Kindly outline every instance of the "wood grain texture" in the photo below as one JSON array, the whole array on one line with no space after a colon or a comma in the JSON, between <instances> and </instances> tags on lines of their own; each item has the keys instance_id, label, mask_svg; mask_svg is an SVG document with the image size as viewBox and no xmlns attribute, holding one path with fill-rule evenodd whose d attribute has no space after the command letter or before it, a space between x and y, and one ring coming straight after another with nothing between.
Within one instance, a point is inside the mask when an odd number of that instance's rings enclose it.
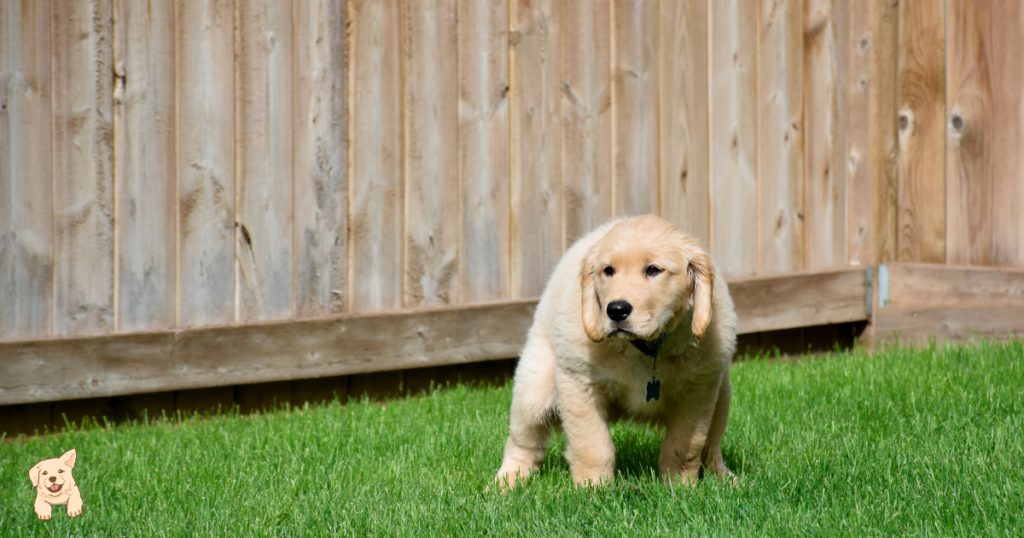
<instances>
[{"instance_id":1,"label":"wood grain texture","mask_svg":"<svg viewBox=\"0 0 1024 538\"><path fill-rule=\"evenodd\" d=\"M846 161L848 213L848 243L847 257L850 264L863 266L872 264L872 242L874 226L872 209L874 205L871 177L871 91L874 80L872 76L872 50L875 38L876 28L872 26L870 11L872 0L849 0L846 14L849 31L846 47L848 52L848 71L845 88L838 89L847 93L848 111Z\"/></svg>"},{"instance_id":2,"label":"wood grain texture","mask_svg":"<svg viewBox=\"0 0 1024 538\"><path fill-rule=\"evenodd\" d=\"M2 354L8 359L0 363L0 405L135 393L355 374L515 357L523 344L535 309L536 301L521 301L487 306L290 322L111 336L100 338L76 338L2 345Z\"/></svg>"},{"instance_id":3,"label":"wood grain texture","mask_svg":"<svg viewBox=\"0 0 1024 538\"><path fill-rule=\"evenodd\" d=\"M511 193L511 296L515 298L536 297L540 295L552 270L560 258L563 250L561 145L562 141L560 28L558 3L552 0L515 0L511 3L509 48L511 105L510 109L511 145L510 189Z\"/></svg>"},{"instance_id":4,"label":"wood grain texture","mask_svg":"<svg viewBox=\"0 0 1024 538\"><path fill-rule=\"evenodd\" d=\"M710 1L710 66L709 125L710 153L711 213L710 248L718 269L728 278L754 276L758 270L758 193L757 164L758 113L757 88L757 0Z\"/></svg>"},{"instance_id":5,"label":"wood grain texture","mask_svg":"<svg viewBox=\"0 0 1024 538\"><path fill-rule=\"evenodd\" d=\"M612 0L612 89L613 214L617 216L631 216L660 213L660 189L658 144L659 130L659 39L658 2L654 0Z\"/></svg>"},{"instance_id":6,"label":"wood grain texture","mask_svg":"<svg viewBox=\"0 0 1024 538\"><path fill-rule=\"evenodd\" d=\"M810 0L804 4L804 41L803 45L804 77L804 166L805 194L804 207L806 243L805 248L805 266L809 269L822 269L845 266L847 262L847 129L848 113L846 88L847 72L847 0Z\"/></svg>"},{"instance_id":7,"label":"wood grain texture","mask_svg":"<svg viewBox=\"0 0 1024 538\"><path fill-rule=\"evenodd\" d=\"M114 77L115 180L117 187L117 242L118 286L117 325L118 331L156 330L175 326L176 202L176 125L174 4L167 2L145 6L129 0L115 0L114 5Z\"/></svg>"},{"instance_id":8,"label":"wood grain texture","mask_svg":"<svg viewBox=\"0 0 1024 538\"><path fill-rule=\"evenodd\" d=\"M461 197L458 285L461 303L466 304L502 299L510 297L510 207L509 174L509 11L507 5L486 0L459 0L457 20L458 30L459 170Z\"/></svg>"},{"instance_id":9,"label":"wood grain texture","mask_svg":"<svg viewBox=\"0 0 1024 538\"><path fill-rule=\"evenodd\" d=\"M661 216L679 227L684 233L699 240L707 249L710 239L708 116L708 37L708 6L706 0L670 1L659 2L659 46L660 101L658 114L660 130L660 208Z\"/></svg>"},{"instance_id":10,"label":"wood grain texture","mask_svg":"<svg viewBox=\"0 0 1024 538\"><path fill-rule=\"evenodd\" d=\"M402 305L402 266L403 208L400 29L401 21L398 4L390 0L355 0L349 6L350 86L350 216L350 310L361 312L399 309Z\"/></svg>"},{"instance_id":11,"label":"wood grain texture","mask_svg":"<svg viewBox=\"0 0 1024 538\"><path fill-rule=\"evenodd\" d=\"M944 5L936 2L901 2L899 18L898 94L899 160L898 215L898 261L945 262L944 132L945 122Z\"/></svg>"},{"instance_id":12,"label":"wood grain texture","mask_svg":"<svg viewBox=\"0 0 1024 538\"><path fill-rule=\"evenodd\" d=\"M49 1L32 2L4 2L0 7L0 340L44 337L51 334L53 307L53 228L52 159L51 6Z\"/></svg>"},{"instance_id":13,"label":"wood grain texture","mask_svg":"<svg viewBox=\"0 0 1024 538\"><path fill-rule=\"evenodd\" d=\"M405 4L403 12L403 58L405 182L405 230L404 307L438 306L458 303L458 282L459 212L460 208L458 164L459 140L456 0L409 1Z\"/></svg>"},{"instance_id":14,"label":"wood grain texture","mask_svg":"<svg viewBox=\"0 0 1024 538\"><path fill-rule=\"evenodd\" d=\"M758 60L759 94L759 136L758 159L759 203L759 274L777 274L801 270L805 264L804 235L804 198L803 165L804 132L803 115L803 11L801 2L794 0L775 1L763 0L759 5L759 56Z\"/></svg>"},{"instance_id":15,"label":"wood grain texture","mask_svg":"<svg viewBox=\"0 0 1024 538\"><path fill-rule=\"evenodd\" d=\"M888 264L889 276L890 305L897 307L934 307L947 306L980 307L1024 307L1024 271L1019 268L999 268L896 263Z\"/></svg>"},{"instance_id":16,"label":"wood grain texture","mask_svg":"<svg viewBox=\"0 0 1024 538\"><path fill-rule=\"evenodd\" d=\"M333 0L293 2L293 67L294 203L295 309L297 317L303 318L342 313L347 310L348 244L348 115L347 10L344 3Z\"/></svg>"},{"instance_id":17,"label":"wood grain texture","mask_svg":"<svg viewBox=\"0 0 1024 538\"><path fill-rule=\"evenodd\" d=\"M847 55L849 59L846 86L848 102L847 138L848 258L850 264L863 266L874 263L893 261L895 257L897 176L895 166L897 150L895 90L896 76L896 38L898 5L884 0L848 0L846 12L848 19Z\"/></svg>"},{"instance_id":18,"label":"wood grain texture","mask_svg":"<svg viewBox=\"0 0 1024 538\"><path fill-rule=\"evenodd\" d=\"M176 6L177 139L178 207L178 254L177 319L179 327L227 323L235 321L235 175L234 52L233 45L234 11L232 2L225 0L182 2Z\"/></svg>"},{"instance_id":19,"label":"wood grain texture","mask_svg":"<svg viewBox=\"0 0 1024 538\"><path fill-rule=\"evenodd\" d=\"M563 164L565 242L567 246L601 224L610 220L612 214L611 139L610 0L572 0L561 4L561 19L573 22L562 27L562 42L561 77L563 136Z\"/></svg>"},{"instance_id":20,"label":"wood grain texture","mask_svg":"<svg viewBox=\"0 0 1024 538\"><path fill-rule=\"evenodd\" d=\"M1024 83L1024 65L1018 53L1024 46L1024 9L1017 3L951 0L946 27L948 34L946 92L948 116L946 154L946 243L948 263L967 265L1024 265L1024 245L1022 241L1024 190L1024 136L1021 123L1022 101L1021 87Z\"/></svg>"},{"instance_id":21,"label":"wood grain texture","mask_svg":"<svg viewBox=\"0 0 1024 538\"><path fill-rule=\"evenodd\" d=\"M1020 339L1024 334L1024 307L972 307L951 306L947 307L925 308L910 307L882 309L875 321L878 341L898 342L905 344L912 343L927 345L933 340L940 343L976 341L983 338L993 340Z\"/></svg>"},{"instance_id":22,"label":"wood grain texture","mask_svg":"<svg viewBox=\"0 0 1024 538\"><path fill-rule=\"evenodd\" d=\"M867 320L865 295L866 291L866 279L864 269L854 269L812 273L806 272L776 277L763 277L730 280L728 284L739 320L739 333L749 333L845 322Z\"/></svg>"},{"instance_id":23,"label":"wood grain texture","mask_svg":"<svg viewBox=\"0 0 1024 538\"><path fill-rule=\"evenodd\" d=\"M279 0L237 0L235 7L235 45L237 49L235 79L236 138L235 142L236 188L236 305L238 321L286 319L293 314L292 239L293 184L292 55L292 7L290 2Z\"/></svg>"},{"instance_id":24,"label":"wood grain texture","mask_svg":"<svg viewBox=\"0 0 1024 538\"><path fill-rule=\"evenodd\" d=\"M112 13L110 3L78 0L53 8L53 151L55 260L54 273L55 310L54 315L54 335L107 333L115 329L114 209L113 156L114 152L113 99Z\"/></svg>"}]
</instances>

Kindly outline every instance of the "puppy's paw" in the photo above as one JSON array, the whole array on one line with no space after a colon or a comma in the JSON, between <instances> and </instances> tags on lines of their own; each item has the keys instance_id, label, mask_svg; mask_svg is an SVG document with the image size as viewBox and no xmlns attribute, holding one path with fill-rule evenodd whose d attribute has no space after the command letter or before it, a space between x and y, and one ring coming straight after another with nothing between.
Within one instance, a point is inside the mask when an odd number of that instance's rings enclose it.
<instances>
[{"instance_id":1,"label":"puppy's paw","mask_svg":"<svg viewBox=\"0 0 1024 538\"><path fill-rule=\"evenodd\" d=\"M82 513L82 509L83 508L79 507L78 508L73 510L70 508L68 509L67 514L70 517L75 517L81 514Z\"/></svg>"},{"instance_id":2,"label":"puppy's paw","mask_svg":"<svg viewBox=\"0 0 1024 538\"><path fill-rule=\"evenodd\" d=\"M36 512L38 519L43 520L47 520L51 519L52 515L52 512L40 512L38 511Z\"/></svg>"}]
</instances>

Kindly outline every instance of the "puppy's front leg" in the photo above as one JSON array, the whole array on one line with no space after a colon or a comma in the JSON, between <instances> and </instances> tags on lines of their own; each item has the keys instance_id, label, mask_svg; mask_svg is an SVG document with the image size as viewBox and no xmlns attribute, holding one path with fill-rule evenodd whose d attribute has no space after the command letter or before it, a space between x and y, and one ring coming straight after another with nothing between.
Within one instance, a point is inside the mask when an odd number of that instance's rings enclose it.
<instances>
[{"instance_id":1,"label":"puppy's front leg","mask_svg":"<svg viewBox=\"0 0 1024 538\"><path fill-rule=\"evenodd\" d=\"M40 520L47 520L51 518L52 514L52 508L50 504L46 502L41 498L37 497L34 503L34 508L35 512Z\"/></svg>"},{"instance_id":2,"label":"puppy's front leg","mask_svg":"<svg viewBox=\"0 0 1024 538\"><path fill-rule=\"evenodd\" d=\"M666 436L662 443L659 466L663 479L668 483L680 477L684 483L696 484L699 478L702 453L707 442L721 383L720 378L708 386L695 388L687 392L684 398L674 403L670 412L666 414Z\"/></svg>"},{"instance_id":3,"label":"puppy's front leg","mask_svg":"<svg viewBox=\"0 0 1024 538\"><path fill-rule=\"evenodd\" d=\"M76 488L70 494L67 505L67 515L70 517L75 517L81 514L83 506L83 501L80 493Z\"/></svg>"},{"instance_id":4,"label":"puppy's front leg","mask_svg":"<svg viewBox=\"0 0 1024 538\"><path fill-rule=\"evenodd\" d=\"M597 401L592 390L588 390L569 375L559 371L557 378L558 386L558 406L563 427L567 437L568 446L565 456L570 465L573 479L578 485L590 485L614 480L615 462L615 450L603 408L603 402Z\"/></svg>"}]
</instances>

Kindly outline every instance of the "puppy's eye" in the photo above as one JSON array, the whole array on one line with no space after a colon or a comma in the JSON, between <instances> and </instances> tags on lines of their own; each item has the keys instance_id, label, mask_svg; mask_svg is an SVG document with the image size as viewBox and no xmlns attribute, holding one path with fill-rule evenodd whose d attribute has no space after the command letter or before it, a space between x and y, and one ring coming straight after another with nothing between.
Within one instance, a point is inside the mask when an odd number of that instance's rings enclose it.
<instances>
[{"instance_id":1,"label":"puppy's eye","mask_svg":"<svg viewBox=\"0 0 1024 538\"><path fill-rule=\"evenodd\" d=\"M606 266L603 271L604 275L608 277L614 276L615 272L614 268L610 266Z\"/></svg>"},{"instance_id":2,"label":"puppy's eye","mask_svg":"<svg viewBox=\"0 0 1024 538\"><path fill-rule=\"evenodd\" d=\"M63 473L63 470L62 469L57 472L59 473Z\"/></svg>"},{"instance_id":3,"label":"puppy's eye","mask_svg":"<svg viewBox=\"0 0 1024 538\"><path fill-rule=\"evenodd\" d=\"M663 269L653 265L646 267L645 273L646 271L646 276L650 277L654 277L663 272Z\"/></svg>"},{"instance_id":4,"label":"puppy's eye","mask_svg":"<svg viewBox=\"0 0 1024 538\"><path fill-rule=\"evenodd\" d=\"M47 471L42 471L44 472L41 474L46 475L49 473Z\"/></svg>"}]
</instances>

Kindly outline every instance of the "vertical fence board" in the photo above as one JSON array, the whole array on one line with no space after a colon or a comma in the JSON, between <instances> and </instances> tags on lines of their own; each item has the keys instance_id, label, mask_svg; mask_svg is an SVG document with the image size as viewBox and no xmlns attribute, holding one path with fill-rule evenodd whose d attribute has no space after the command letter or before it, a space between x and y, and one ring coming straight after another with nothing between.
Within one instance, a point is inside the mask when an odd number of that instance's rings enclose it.
<instances>
[{"instance_id":1,"label":"vertical fence board","mask_svg":"<svg viewBox=\"0 0 1024 538\"><path fill-rule=\"evenodd\" d=\"M661 213L664 218L680 227L683 232L699 240L707 247L709 242L708 107L708 6L706 0L662 0L659 5L659 28L660 50L659 54L660 92L660 135Z\"/></svg>"},{"instance_id":2,"label":"vertical fence board","mask_svg":"<svg viewBox=\"0 0 1024 538\"><path fill-rule=\"evenodd\" d=\"M53 10L53 117L54 133L53 148L55 252L55 309L54 330L56 335L103 333L114 331L114 251L113 116L112 16L109 3L76 0Z\"/></svg>"},{"instance_id":3,"label":"vertical fence board","mask_svg":"<svg viewBox=\"0 0 1024 538\"><path fill-rule=\"evenodd\" d=\"M846 64L846 0L811 0L804 4L804 138L805 220L806 242L805 249L806 269L823 269L846 265L847 259L847 175L846 142L847 135Z\"/></svg>"},{"instance_id":4,"label":"vertical fence board","mask_svg":"<svg viewBox=\"0 0 1024 538\"><path fill-rule=\"evenodd\" d=\"M237 292L236 303L240 321L258 321L290 318L293 312L292 253L293 166L292 107L292 8L290 2L282 0L238 0L236 4L235 37L236 53L236 186L237 190L236 225Z\"/></svg>"},{"instance_id":5,"label":"vertical fence board","mask_svg":"<svg viewBox=\"0 0 1024 538\"><path fill-rule=\"evenodd\" d=\"M944 6L937 2L901 2L900 6L898 74L899 126L898 246L897 260L907 262L944 262L945 258L944 132L945 128L944 95Z\"/></svg>"},{"instance_id":6,"label":"vertical fence board","mask_svg":"<svg viewBox=\"0 0 1024 538\"><path fill-rule=\"evenodd\" d=\"M562 4L561 20L574 22L562 28L562 75L563 163L565 236L566 246L611 218L611 137L610 0L572 0Z\"/></svg>"},{"instance_id":7,"label":"vertical fence board","mask_svg":"<svg viewBox=\"0 0 1024 538\"><path fill-rule=\"evenodd\" d=\"M948 111L946 157L947 185L947 262L960 265L1015 265L1021 262L1020 226L1022 189L1022 157L1021 108L1022 64L1019 54L1024 47L1020 5L1015 3L949 1L946 94Z\"/></svg>"},{"instance_id":8,"label":"vertical fence board","mask_svg":"<svg viewBox=\"0 0 1024 538\"><path fill-rule=\"evenodd\" d=\"M999 266L1024 266L1024 150L1024 127L1022 121L1024 111L1024 64L1020 54L1024 47L1024 9L1019 2L994 2L992 22L993 36L993 92L994 126L993 135L994 147L992 154L997 156L994 166L993 221L993 249L992 264Z\"/></svg>"},{"instance_id":9,"label":"vertical fence board","mask_svg":"<svg viewBox=\"0 0 1024 538\"><path fill-rule=\"evenodd\" d=\"M176 10L178 193L178 325L185 326L228 323L235 319L235 248L234 79L233 42L234 10L231 0L209 0L177 3Z\"/></svg>"},{"instance_id":10,"label":"vertical fence board","mask_svg":"<svg viewBox=\"0 0 1024 538\"><path fill-rule=\"evenodd\" d=\"M849 62L846 87L838 90L847 92L848 104L847 158L846 167L848 191L848 248L847 255L850 265L867 265L872 263L872 234L873 228L870 156L871 138L871 89L875 82L872 77L872 47L876 45L870 12L870 0L849 0L848 9L844 15L848 17L849 37L847 42Z\"/></svg>"},{"instance_id":11,"label":"vertical fence board","mask_svg":"<svg viewBox=\"0 0 1024 538\"><path fill-rule=\"evenodd\" d=\"M115 171L117 188L118 294L118 330L123 331L155 330L173 327L175 322L175 239L176 229L175 126L174 4L170 2L155 3L147 9L137 2L118 0L114 2L114 65Z\"/></svg>"},{"instance_id":12,"label":"vertical fence board","mask_svg":"<svg viewBox=\"0 0 1024 538\"><path fill-rule=\"evenodd\" d=\"M44 337L51 333L53 300L53 260L51 76L51 6L48 0L30 2L4 2L0 7L0 340Z\"/></svg>"},{"instance_id":13,"label":"vertical fence board","mask_svg":"<svg viewBox=\"0 0 1024 538\"><path fill-rule=\"evenodd\" d=\"M763 0L760 5L759 24L759 147L758 152L759 198L759 274L773 274L801 270L804 266L803 120L803 11L801 2L794 0L775 1Z\"/></svg>"},{"instance_id":14,"label":"vertical fence board","mask_svg":"<svg viewBox=\"0 0 1024 538\"><path fill-rule=\"evenodd\" d=\"M612 48L613 180L614 195L613 214L620 216L632 216L650 213L660 213L659 165L658 152L659 121L658 94L659 79L658 64L659 37L658 6L657 0L613 0L612 23Z\"/></svg>"},{"instance_id":15,"label":"vertical fence board","mask_svg":"<svg viewBox=\"0 0 1024 538\"><path fill-rule=\"evenodd\" d=\"M514 298L539 296L551 271L562 254L561 105L558 3L553 0L513 0L510 16L511 148L511 178L512 272L511 293Z\"/></svg>"},{"instance_id":16,"label":"vertical fence board","mask_svg":"<svg viewBox=\"0 0 1024 538\"><path fill-rule=\"evenodd\" d=\"M897 102L899 5L885 0L868 0L870 36L869 40L871 69L869 82L869 164L872 202L872 263L886 263L896 260L898 231L898 152L899 144L897 124ZM860 0L854 0L854 7Z\"/></svg>"},{"instance_id":17,"label":"vertical fence board","mask_svg":"<svg viewBox=\"0 0 1024 538\"><path fill-rule=\"evenodd\" d=\"M446 305L458 303L457 285L459 224L458 125L456 0L407 0L404 10L403 57L405 132L406 231L405 236L405 307Z\"/></svg>"},{"instance_id":18,"label":"vertical fence board","mask_svg":"<svg viewBox=\"0 0 1024 538\"><path fill-rule=\"evenodd\" d=\"M758 135L757 76L757 39L756 0L710 1L710 116L708 137L710 141L711 223L710 247L716 263L725 277L753 276L757 273L758 221L757 139Z\"/></svg>"},{"instance_id":19,"label":"vertical fence board","mask_svg":"<svg viewBox=\"0 0 1024 538\"><path fill-rule=\"evenodd\" d=\"M459 116L459 171L461 195L461 216L459 252L459 299L464 304L508 298L510 279L509 106L509 73L508 6L487 0L459 0L457 19Z\"/></svg>"},{"instance_id":20,"label":"vertical fence board","mask_svg":"<svg viewBox=\"0 0 1024 538\"><path fill-rule=\"evenodd\" d=\"M348 209L348 167L347 12L345 4L334 0L301 1L293 3L294 107L294 213L295 301L296 316L313 317L345 312L347 303Z\"/></svg>"},{"instance_id":21,"label":"vertical fence board","mask_svg":"<svg viewBox=\"0 0 1024 538\"><path fill-rule=\"evenodd\" d=\"M350 212L350 260L359 260L350 264L351 309L359 312L399 309L402 304L402 124L401 115L400 22L399 5L391 0L355 0L350 4L351 96Z\"/></svg>"}]
</instances>

